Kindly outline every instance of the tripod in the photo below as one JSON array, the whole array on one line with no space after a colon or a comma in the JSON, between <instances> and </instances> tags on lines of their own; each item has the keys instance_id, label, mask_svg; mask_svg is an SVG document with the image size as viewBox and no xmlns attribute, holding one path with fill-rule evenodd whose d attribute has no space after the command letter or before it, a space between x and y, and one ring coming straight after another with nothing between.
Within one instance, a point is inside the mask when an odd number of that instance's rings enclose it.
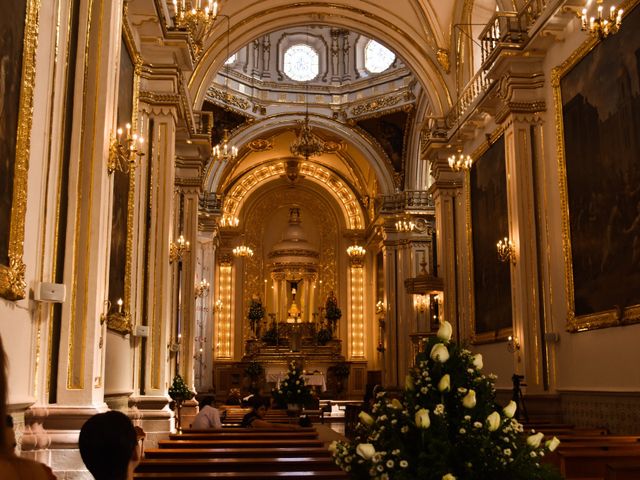
<instances>
[{"instance_id":1,"label":"tripod","mask_svg":"<svg viewBox=\"0 0 640 480\"><path fill-rule=\"evenodd\" d=\"M529 422L529 417L526 408L522 391L520 386L527 386L523 383L524 377L523 375L513 374L512 379L513 384L512 395L512 399L516 404L516 411L515 418L519 420L522 419L526 422Z\"/></svg>"}]
</instances>

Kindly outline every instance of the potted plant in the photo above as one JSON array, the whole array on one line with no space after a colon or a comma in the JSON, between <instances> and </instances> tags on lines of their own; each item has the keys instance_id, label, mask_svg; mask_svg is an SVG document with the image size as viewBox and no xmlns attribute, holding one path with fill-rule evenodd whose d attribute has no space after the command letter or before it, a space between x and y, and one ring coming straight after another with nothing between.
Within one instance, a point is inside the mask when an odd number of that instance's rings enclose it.
<instances>
[{"instance_id":1,"label":"potted plant","mask_svg":"<svg viewBox=\"0 0 640 480\"><path fill-rule=\"evenodd\" d=\"M260 321L264 318L265 314L265 309L260 301L259 297L255 296L251 299L249 307L248 316L251 329L253 333L254 337L259 338L260 330Z\"/></svg>"},{"instance_id":2,"label":"potted plant","mask_svg":"<svg viewBox=\"0 0 640 480\"><path fill-rule=\"evenodd\" d=\"M337 393L341 393L344 386L344 382L348 377L350 373L350 366L347 362L342 362L330 367L336 379L336 387Z\"/></svg>"},{"instance_id":3,"label":"potted plant","mask_svg":"<svg viewBox=\"0 0 640 480\"><path fill-rule=\"evenodd\" d=\"M287 374L278 387L272 390L272 395L276 402L282 406L286 405L288 410L299 412L308 401L312 400L311 388L306 385L301 370L297 368L296 364L293 360L289 365Z\"/></svg>"},{"instance_id":4,"label":"potted plant","mask_svg":"<svg viewBox=\"0 0 640 480\"><path fill-rule=\"evenodd\" d=\"M175 402L176 414L176 428L179 434L182 432L181 423L181 411L182 405L185 400L189 400L193 398L195 394L191 391L189 389L180 375L176 374L174 377L172 384L168 391L170 398Z\"/></svg>"},{"instance_id":5,"label":"potted plant","mask_svg":"<svg viewBox=\"0 0 640 480\"><path fill-rule=\"evenodd\" d=\"M325 306L325 318L327 319L332 335L335 334L337 322L342 316L341 310L338 306L337 299L333 291L331 291L326 301Z\"/></svg>"},{"instance_id":6,"label":"potted plant","mask_svg":"<svg viewBox=\"0 0 640 480\"><path fill-rule=\"evenodd\" d=\"M328 328L324 328L324 327L317 331L316 337L317 343L320 345L326 345L332 338L332 334L330 329Z\"/></svg>"}]
</instances>

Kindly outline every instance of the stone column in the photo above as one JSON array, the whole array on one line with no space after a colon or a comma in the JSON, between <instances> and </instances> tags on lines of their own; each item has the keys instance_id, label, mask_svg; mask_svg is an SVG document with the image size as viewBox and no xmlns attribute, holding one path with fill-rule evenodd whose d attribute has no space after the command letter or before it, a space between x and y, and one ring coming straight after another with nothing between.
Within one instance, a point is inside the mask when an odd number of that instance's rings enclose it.
<instances>
[{"instance_id":1,"label":"stone column","mask_svg":"<svg viewBox=\"0 0 640 480\"><path fill-rule=\"evenodd\" d=\"M80 4L77 52L73 83L74 109L66 112L72 127L69 176L67 185L68 199L64 267L64 283L67 287L67 299L62 305L61 328L59 346L57 384L50 387L55 390L55 405L31 409L27 416L28 424L22 438L22 448L28 455L47 462L60 477L76 475L85 469L77 448L78 431L86 419L98 412L106 410L104 402L104 351L106 324L101 321L101 315L106 313L113 185L107 169L107 162L111 136L115 129L123 2L117 0L112 2L98 2L90 9L85 1ZM47 448L44 454L35 451Z\"/></svg>"}]
</instances>

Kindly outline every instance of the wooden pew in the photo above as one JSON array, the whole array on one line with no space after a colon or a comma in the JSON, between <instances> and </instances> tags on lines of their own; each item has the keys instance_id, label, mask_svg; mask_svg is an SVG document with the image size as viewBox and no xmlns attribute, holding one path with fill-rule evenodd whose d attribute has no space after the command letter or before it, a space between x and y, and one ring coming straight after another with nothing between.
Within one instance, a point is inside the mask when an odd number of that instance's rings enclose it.
<instances>
[{"instance_id":1,"label":"wooden pew","mask_svg":"<svg viewBox=\"0 0 640 480\"><path fill-rule=\"evenodd\" d=\"M317 439L283 439L277 440L271 439L253 440L240 439L236 440L197 440L159 441L159 448L239 448L262 447L266 448L273 447L319 447L323 445L321 441Z\"/></svg>"},{"instance_id":2,"label":"wooden pew","mask_svg":"<svg viewBox=\"0 0 640 480\"><path fill-rule=\"evenodd\" d=\"M607 449L586 447L584 448L577 448L559 449L555 452L559 458L559 464L560 472L565 479L582 478L604 479L606 474L607 464L620 461L640 461L640 446L630 444L628 445L617 445Z\"/></svg>"},{"instance_id":3,"label":"wooden pew","mask_svg":"<svg viewBox=\"0 0 640 480\"><path fill-rule=\"evenodd\" d=\"M197 458L183 459L179 458L161 459L143 459L135 470L140 473L161 472L245 472L249 471L258 472L279 472L309 470L317 471L326 470L336 470L336 465L328 455L320 457L303 456L293 457L267 457L235 458Z\"/></svg>"},{"instance_id":4,"label":"wooden pew","mask_svg":"<svg viewBox=\"0 0 640 480\"><path fill-rule=\"evenodd\" d=\"M145 458L151 459L154 458L235 458L252 457L256 458L261 457L291 457L312 456L316 457L327 456L327 449L323 447L247 447L245 448L171 448L148 449L145 453Z\"/></svg>"},{"instance_id":5,"label":"wooden pew","mask_svg":"<svg viewBox=\"0 0 640 480\"><path fill-rule=\"evenodd\" d=\"M216 440L236 440L240 439L253 440L258 440L266 438L281 439L313 439L318 437L316 430L301 431L303 430L281 430L278 432L263 432L259 429L253 429L249 432L243 432L223 431L203 433L193 433L171 434L169 437L170 440L205 440L209 439Z\"/></svg>"},{"instance_id":6,"label":"wooden pew","mask_svg":"<svg viewBox=\"0 0 640 480\"><path fill-rule=\"evenodd\" d=\"M150 473L135 473L133 478L138 480L153 479L166 479L168 478L182 480L218 479L241 480L253 480L266 478L264 472L171 472L167 473L155 472ZM318 480L343 480L348 478L346 474L341 470L325 471L307 471L273 472L269 472L268 477L286 480L307 480L311 479Z\"/></svg>"},{"instance_id":7,"label":"wooden pew","mask_svg":"<svg viewBox=\"0 0 640 480\"><path fill-rule=\"evenodd\" d=\"M640 460L638 461L630 461L622 462L618 461L607 463L606 469L605 480L635 480L640 479Z\"/></svg>"}]
</instances>

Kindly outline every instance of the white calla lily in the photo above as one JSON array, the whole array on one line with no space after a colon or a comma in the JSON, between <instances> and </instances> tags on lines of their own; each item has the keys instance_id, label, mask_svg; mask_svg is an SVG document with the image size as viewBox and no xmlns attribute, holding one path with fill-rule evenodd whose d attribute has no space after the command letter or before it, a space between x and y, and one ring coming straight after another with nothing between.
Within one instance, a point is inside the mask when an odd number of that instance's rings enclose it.
<instances>
[{"instance_id":1,"label":"white calla lily","mask_svg":"<svg viewBox=\"0 0 640 480\"><path fill-rule=\"evenodd\" d=\"M509 418L514 418L512 417L516 414L517 404L512 400L511 400L508 405L503 408L503 412L506 417Z\"/></svg>"},{"instance_id":2,"label":"white calla lily","mask_svg":"<svg viewBox=\"0 0 640 480\"><path fill-rule=\"evenodd\" d=\"M528 445L534 448L538 448L539 447L541 442L544 435L541 431L537 433L529 436L526 441L527 445Z\"/></svg>"},{"instance_id":3,"label":"white calla lily","mask_svg":"<svg viewBox=\"0 0 640 480\"><path fill-rule=\"evenodd\" d=\"M448 321L444 321L439 328L437 332L437 338L445 342L447 342L451 339L452 333L452 326Z\"/></svg>"},{"instance_id":4,"label":"white calla lily","mask_svg":"<svg viewBox=\"0 0 640 480\"><path fill-rule=\"evenodd\" d=\"M500 415L498 412L494 411L487 417L486 421L488 429L491 432L495 431L500 427L500 423L501 421Z\"/></svg>"},{"instance_id":5,"label":"white calla lily","mask_svg":"<svg viewBox=\"0 0 640 480\"><path fill-rule=\"evenodd\" d=\"M482 354L475 354L473 358L473 365L479 370L483 368L483 361Z\"/></svg>"},{"instance_id":6,"label":"white calla lily","mask_svg":"<svg viewBox=\"0 0 640 480\"><path fill-rule=\"evenodd\" d=\"M358 416L361 423L368 426L373 425L374 421L373 417L367 413L363 411L361 411Z\"/></svg>"},{"instance_id":7,"label":"white calla lily","mask_svg":"<svg viewBox=\"0 0 640 480\"><path fill-rule=\"evenodd\" d=\"M429 428L430 424L429 410L422 408L415 413L415 423L418 428L425 429Z\"/></svg>"},{"instance_id":8,"label":"white calla lily","mask_svg":"<svg viewBox=\"0 0 640 480\"><path fill-rule=\"evenodd\" d=\"M446 473L442 478L442 480L456 480L456 477L450 473Z\"/></svg>"},{"instance_id":9,"label":"white calla lily","mask_svg":"<svg viewBox=\"0 0 640 480\"><path fill-rule=\"evenodd\" d=\"M431 359L440 363L445 363L449 358L449 353L447 347L441 343L436 343L432 348L430 355Z\"/></svg>"},{"instance_id":10,"label":"white calla lily","mask_svg":"<svg viewBox=\"0 0 640 480\"><path fill-rule=\"evenodd\" d=\"M548 440L545 444L546 448L551 452L555 451L555 449L559 446L560 442L558 438L554 436L551 440Z\"/></svg>"},{"instance_id":11,"label":"white calla lily","mask_svg":"<svg viewBox=\"0 0 640 480\"><path fill-rule=\"evenodd\" d=\"M450 391L451 387L450 386L450 375L448 374L443 375L443 376L438 384L438 390L441 392Z\"/></svg>"},{"instance_id":12,"label":"white calla lily","mask_svg":"<svg viewBox=\"0 0 640 480\"><path fill-rule=\"evenodd\" d=\"M470 409L475 407L476 405L476 394L474 390L469 390L465 396L462 400L462 403L464 407Z\"/></svg>"},{"instance_id":13,"label":"white calla lily","mask_svg":"<svg viewBox=\"0 0 640 480\"><path fill-rule=\"evenodd\" d=\"M356 453L361 457L366 460L368 460L372 458L375 454L376 453L375 448L372 444L368 443L361 443L363 444L358 444L356 448Z\"/></svg>"}]
</instances>

